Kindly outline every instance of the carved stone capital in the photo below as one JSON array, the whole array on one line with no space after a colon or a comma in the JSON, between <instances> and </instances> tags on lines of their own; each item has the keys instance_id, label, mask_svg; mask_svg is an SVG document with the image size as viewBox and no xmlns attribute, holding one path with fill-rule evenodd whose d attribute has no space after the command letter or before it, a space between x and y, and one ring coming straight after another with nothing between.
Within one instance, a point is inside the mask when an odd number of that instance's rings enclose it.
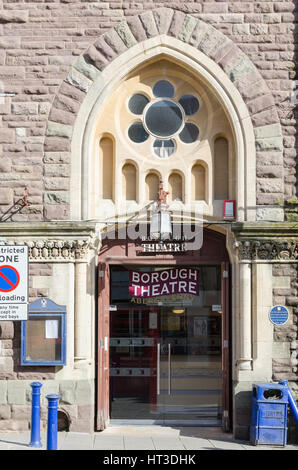
<instances>
[{"instance_id":1,"label":"carved stone capital","mask_svg":"<svg viewBox=\"0 0 298 470\"><path fill-rule=\"evenodd\" d=\"M63 240L50 240L46 239L28 240L21 241L21 240L14 241L10 240L4 242L0 242L1 245L25 245L29 247L29 261L39 261L43 262L60 261L69 261L82 260L86 258L89 250L96 248L96 241L94 237L89 237L85 239L69 240L71 239Z\"/></svg>"},{"instance_id":2,"label":"carved stone capital","mask_svg":"<svg viewBox=\"0 0 298 470\"><path fill-rule=\"evenodd\" d=\"M298 261L298 242L296 239L288 240L249 240L245 240L237 241L234 246L238 251L238 255L240 260L253 260L288 261Z\"/></svg>"}]
</instances>

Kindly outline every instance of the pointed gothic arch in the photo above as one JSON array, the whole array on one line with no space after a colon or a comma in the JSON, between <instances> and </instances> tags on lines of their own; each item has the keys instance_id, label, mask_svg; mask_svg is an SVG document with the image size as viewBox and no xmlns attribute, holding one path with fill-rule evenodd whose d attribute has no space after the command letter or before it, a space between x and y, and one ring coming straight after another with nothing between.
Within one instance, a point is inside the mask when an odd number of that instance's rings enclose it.
<instances>
[{"instance_id":1,"label":"pointed gothic arch","mask_svg":"<svg viewBox=\"0 0 298 470\"><path fill-rule=\"evenodd\" d=\"M165 56L193 71L216 94L227 114L232 126L235 137L237 160L237 190L238 220L256 220L256 152L262 144L279 152L279 143L282 139L281 129L273 98L264 79L251 61L230 39L210 25L190 15L167 8L159 8L131 18L121 23L105 33L92 44L85 53L78 58L60 87L52 106L49 116L44 147L45 153L60 152L69 157L71 178L70 187L70 216L75 219L87 219L90 215L88 211L90 196L90 170L88 162L96 113L115 84L140 64L158 57Z\"/></svg>"}]
</instances>

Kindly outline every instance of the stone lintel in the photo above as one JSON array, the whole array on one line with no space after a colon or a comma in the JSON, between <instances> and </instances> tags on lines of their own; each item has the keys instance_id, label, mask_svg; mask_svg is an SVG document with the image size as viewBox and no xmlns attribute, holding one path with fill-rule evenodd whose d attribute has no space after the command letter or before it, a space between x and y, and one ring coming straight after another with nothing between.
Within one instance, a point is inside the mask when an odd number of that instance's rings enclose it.
<instances>
[{"instance_id":1,"label":"stone lintel","mask_svg":"<svg viewBox=\"0 0 298 470\"><path fill-rule=\"evenodd\" d=\"M232 232L235 234L236 239L240 240L243 239L265 240L280 239L298 239L298 228L297 223L293 222L269 222L261 221L259 222L236 222L231 225Z\"/></svg>"},{"instance_id":2,"label":"stone lintel","mask_svg":"<svg viewBox=\"0 0 298 470\"><path fill-rule=\"evenodd\" d=\"M92 236L96 230L96 221L52 221L48 222L4 222L0 224L0 238L14 239L45 238L53 239L53 237L63 239L63 238L86 237Z\"/></svg>"},{"instance_id":3,"label":"stone lintel","mask_svg":"<svg viewBox=\"0 0 298 470\"><path fill-rule=\"evenodd\" d=\"M241 223L237 222L231 225L235 236L234 248L237 249L240 262L270 262L274 263L279 262L298 263L298 228L295 223L283 222L282 223L276 222L247 222Z\"/></svg>"}]
</instances>

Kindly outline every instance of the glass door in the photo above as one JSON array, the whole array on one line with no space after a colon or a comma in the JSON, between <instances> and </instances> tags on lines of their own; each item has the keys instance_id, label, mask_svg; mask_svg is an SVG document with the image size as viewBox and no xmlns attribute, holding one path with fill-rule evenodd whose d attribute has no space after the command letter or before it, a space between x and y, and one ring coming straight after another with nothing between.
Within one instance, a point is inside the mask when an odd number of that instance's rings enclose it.
<instances>
[{"instance_id":1,"label":"glass door","mask_svg":"<svg viewBox=\"0 0 298 470\"><path fill-rule=\"evenodd\" d=\"M161 305L117 306L117 310L110 312L110 419L117 424L138 424L207 425L212 426L221 425L222 405L222 343L221 338L223 309L221 303L221 266L200 267L200 294L190 301L178 302L164 300Z\"/></svg>"},{"instance_id":2,"label":"glass door","mask_svg":"<svg viewBox=\"0 0 298 470\"><path fill-rule=\"evenodd\" d=\"M169 307L161 309L161 326L162 330L160 367L162 406L164 424L182 424L207 425L212 426L221 424L221 401L222 385L221 362L221 318L220 314L215 315L202 309L191 307L180 309Z\"/></svg>"},{"instance_id":3,"label":"glass door","mask_svg":"<svg viewBox=\"0 0 298 470\"><path fill-rule=\"evenodd\" d=\"M159 378L160 368L160 349L161 340L159 336L159 309L152 310L141 308L120 308L111 313L110 326L111 335L110 340L110 418L121 425L141 421L148 424L163 424L162 410L159 405L158 400L160 382Z\"/></svg>"}]
</instances>

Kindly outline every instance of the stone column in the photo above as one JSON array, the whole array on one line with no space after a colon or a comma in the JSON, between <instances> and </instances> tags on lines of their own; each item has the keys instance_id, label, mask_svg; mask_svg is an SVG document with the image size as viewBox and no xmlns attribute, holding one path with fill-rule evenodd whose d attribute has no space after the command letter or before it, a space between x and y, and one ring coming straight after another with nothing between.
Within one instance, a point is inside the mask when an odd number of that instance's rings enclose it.
<instances>
[{"instance_id":1,"label":"stone column","mask_svg":"<svg viewBox=\"0 0 298 470\"><path fill-rule=\"evenodd\" d=\"M239 294L239 356L237 362L239 370L251 370L252 366L252 356L251 333L251 264L245 261L240 263L239 268L240 285L239 286L240 291Z\"/></svg>"},{"instance_id":2,"label":"stone column","mask_svg":"<svg viewBox=\"0 0 298 470\"><path fill-rule=\"evenodd\" d=\"M88 265L86 257L86 253L79 249L76 251L75 272L75 304L74 327L74 346L75 360L88 360L91 356L91 318L90 305L89 307L87 296L87 269Z\"/></svg>"},{"instance_id":3,"label":"stone column","mask_svg":"<svg viewBox=\"0 0 298 470\"><path fill-rule=\"evenodd\" d=\"M252 346L254 365L254 380L269 382L272 380L272 358L273 336L273 325L269 319L269 313L270 309L273 305L273 297L272 264L265 262L257 262L252 263L253 301L253 308L252 321L253 325L252 336Z\"/></svg>"}]
</instances>

